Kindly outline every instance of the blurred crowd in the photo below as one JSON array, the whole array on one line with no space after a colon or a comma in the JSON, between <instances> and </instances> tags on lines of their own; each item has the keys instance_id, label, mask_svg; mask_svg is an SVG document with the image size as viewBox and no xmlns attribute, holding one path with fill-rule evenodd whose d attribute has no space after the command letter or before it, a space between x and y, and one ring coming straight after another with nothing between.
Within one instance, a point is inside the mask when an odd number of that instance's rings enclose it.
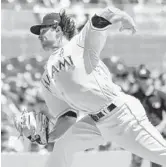
<instances>
[{"instance_id":1,"label":"blurred crowd","mask_svg":"<svg viewBox=\"0 0 166 167\"><path fill-rule=\"evenodd\" d=\"M1 81L2 85L1 92L1 122L2 126L1 131L1 152L11 152L15 151L16 152L25 151L22 139L18 139L18 135L14 127L12 118L15 113L22 111L25 109L41 110L45 104L43 100L39 94L38 87L39 89L39 81L44 68L44 63L42 58L37 56L35 58L25 59L24 57L20 57L8 59L2 55L1 59L2 63L1 64ZM42 150L40 146L36 144L30 144L29 148L26 151L36 152ZM49 146L48 149L43 148L45 151L49 150Z\"/></svg>"},{"instance_id":2,"label":"blurred crowd","mask_svg":"<svg viewBox=\"0 0 166 167\"><path fill-rule=\"evenodd\" d=\"M89 4L93 5L94 4L100 5L117 4L166 4L166 0L2 0L1 2L4 4L12 5L12 4L16 5L20 4L21 6L24 5L28 6L33 7L36 5L37 5L48 8L54 8L58 6L68 7L72 7L71 6L79 3L80 4L85 4L83 5Z\"/></svg>"},{"instance_id":3,"label":"blurred crowd","mask_svg":"<svg viewBox=\"0 0 166 167\"><path fill-rule=\"evenodd\" d=\"M44 70L44 66L45 62L44 58L40 56L36 56L32 58L19 57L15 58L8 59L2 55L1 76L1 81L2 85L1 94L1 103L2 101L1 110L1 122L2 126L1 131L1 152L17 152L24 151L23 141L18 139L18 134L13 132L15 129L11 118L13 114L24 110L28 108L36 111L39 110L47 110L45 103L39 91L40 78ZM113 81L121 87L123 91L134 96L140 100L144 106L147 112L148 117L154 126L159 125L162 120L166 120L166 115L162 114L166 111L166 73L164 73L153 71L149 71L145 65L143 64L137 67L127 67L123 60L115 56L108 58L104 58L103 61L109 69L112 76ZM29 145L28 151L35 152L47 152L52 151L53 147L53 143L50 144L44 147L42 147L34 143ZM98 150L103 151L114 149L118 149L111 143L107 143L99 146ZM165 131L162 131L163 136L166 137L166 128Z\"/></svg>"},{"instance_id":4,"label":"blurred crowd","mask_svg":"<svg viewBox=\"0 0 166 167\"><path fill-rule=\"evenodd\" d=\"M166 71L160 72L155 70L151 71L147 68L145 64L142 64L137 67L127 67L124 62L119 59L118 57L114 56L112 57L103 59L106 65L109 69L112 75L113 81L122 88L123 91L135 97L140 100L140 101L143 105L150 122L157 128L165 139L166 139ZM138 159L134 154L133 156L133 166L136 166L138 160L141 165L142 159L139 157Z\"/></svg>"}]
</instances>

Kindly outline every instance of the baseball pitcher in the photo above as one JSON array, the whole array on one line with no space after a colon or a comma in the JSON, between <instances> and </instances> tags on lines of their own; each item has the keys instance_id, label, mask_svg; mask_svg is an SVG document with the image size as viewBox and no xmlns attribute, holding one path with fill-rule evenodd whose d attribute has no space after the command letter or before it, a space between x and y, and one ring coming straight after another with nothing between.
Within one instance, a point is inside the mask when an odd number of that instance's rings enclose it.
<instances>
[{"instance_id":1,"label":"baseball pitcher","mask_svg":"<svg viewBox=\"0 0 166 167\"><path fill-rule=\"evenodd\" d=\"M125 149L146 159L162 165L166 165L166 142L155 128L148 120L144 109L139 100L122 92L120 88L113 83L108 69L100 59L100 54L105 44L108 33L111 29L111 25L118 23L122 24L121 25L120 31L129 30L134 34L136 30L134 20L126 13L118 9L112 7L108 7L99 13L94 14L89 20L79 34L76 33L76 27L73 20L62 10L60 13L48 13L43 19L42 24L31 27L30 31L34 34L38 36L44 49L52 52L46 63L45 71L41 80L43 95L50 112L46 114L48 121L54 120L55 124L52 132L55 143L54 150L47 163L46 166L70 167L72 163L72 158L75 153L101 144L103 140L115 142ZM65 110L56 106L53 99L58 99L68 105L78 113L82 113L86 116L78 121L72 117L63 117ZM49 141L49 132L43 134L37 130L28 137L32 139L37 136L34 141L38 140L45 144ZM19 126L24 135L26 126ZM44 133L46 128L42 128ZM60 103L59 106L64 105Z\"/></svg>"}]
</instances>

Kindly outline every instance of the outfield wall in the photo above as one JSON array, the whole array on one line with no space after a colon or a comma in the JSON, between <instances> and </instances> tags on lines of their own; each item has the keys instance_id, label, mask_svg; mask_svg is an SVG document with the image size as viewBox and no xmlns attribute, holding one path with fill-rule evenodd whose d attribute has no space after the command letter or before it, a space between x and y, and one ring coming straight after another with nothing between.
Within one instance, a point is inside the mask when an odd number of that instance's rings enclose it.
<instances>
[{"instance_id":1,"label":"outfield wall","mask_svg":"<svg viewBox=\"0 0 166 167\"><path fill-rule=\"evenodd\" d=\"M96 153L91 152L87 153L80 153L76 154L72 167L117 167L129 167L131 158L131 154L129 152L123 151L112 151L108 152L104 152ZM44 167L44 163L45 164L48 157L48 154L43 155L37 154L24 153L22 154L1 154L1 166L4 167ZM148 161L144 161L142 167L148 167L150 166ZM57 167L56 164L56 162L55 161L52 167Z\"/></svg>"}]
</instances>

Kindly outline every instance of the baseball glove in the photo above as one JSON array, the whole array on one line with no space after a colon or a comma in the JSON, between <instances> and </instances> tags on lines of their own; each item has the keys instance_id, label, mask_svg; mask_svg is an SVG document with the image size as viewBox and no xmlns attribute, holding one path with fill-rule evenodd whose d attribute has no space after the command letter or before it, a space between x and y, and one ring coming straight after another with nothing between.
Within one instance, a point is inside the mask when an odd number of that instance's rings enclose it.
<instances>
[{"instance_id":1,"label":"baseball glove","mask_svg":"<svg viewBox=\"0 0 166 167\"><path fill-rule=\"evenodd\" d=\"M44 145L48 144L49 136L49 126L50 122L47 116L46 116L42 113L41 112L37 113L33 111L23 111L21 114L17 115L14 119L14 123L16 128L20 134L20 136L24 136L28 138L31 142L37 142L39 144Z\"/></svg>"}]
</instances>

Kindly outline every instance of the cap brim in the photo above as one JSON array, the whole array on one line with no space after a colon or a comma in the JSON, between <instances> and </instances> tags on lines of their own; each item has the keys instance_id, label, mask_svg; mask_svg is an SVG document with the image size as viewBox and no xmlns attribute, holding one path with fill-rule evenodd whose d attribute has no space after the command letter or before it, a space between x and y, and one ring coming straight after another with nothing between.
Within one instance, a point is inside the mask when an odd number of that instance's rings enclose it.
<instances>
[{"instance_id":1,"label":"cap brim","mask_svg":"<svg viewBox=\"0 0 166 167\"><path fill-rule=\"evenodd\" d=\"M44 28L44 25L35 25L30 28L31 33L35 34L36 35L40 35L40 30L43 26Z\"/></svg>"}]
</instances>

